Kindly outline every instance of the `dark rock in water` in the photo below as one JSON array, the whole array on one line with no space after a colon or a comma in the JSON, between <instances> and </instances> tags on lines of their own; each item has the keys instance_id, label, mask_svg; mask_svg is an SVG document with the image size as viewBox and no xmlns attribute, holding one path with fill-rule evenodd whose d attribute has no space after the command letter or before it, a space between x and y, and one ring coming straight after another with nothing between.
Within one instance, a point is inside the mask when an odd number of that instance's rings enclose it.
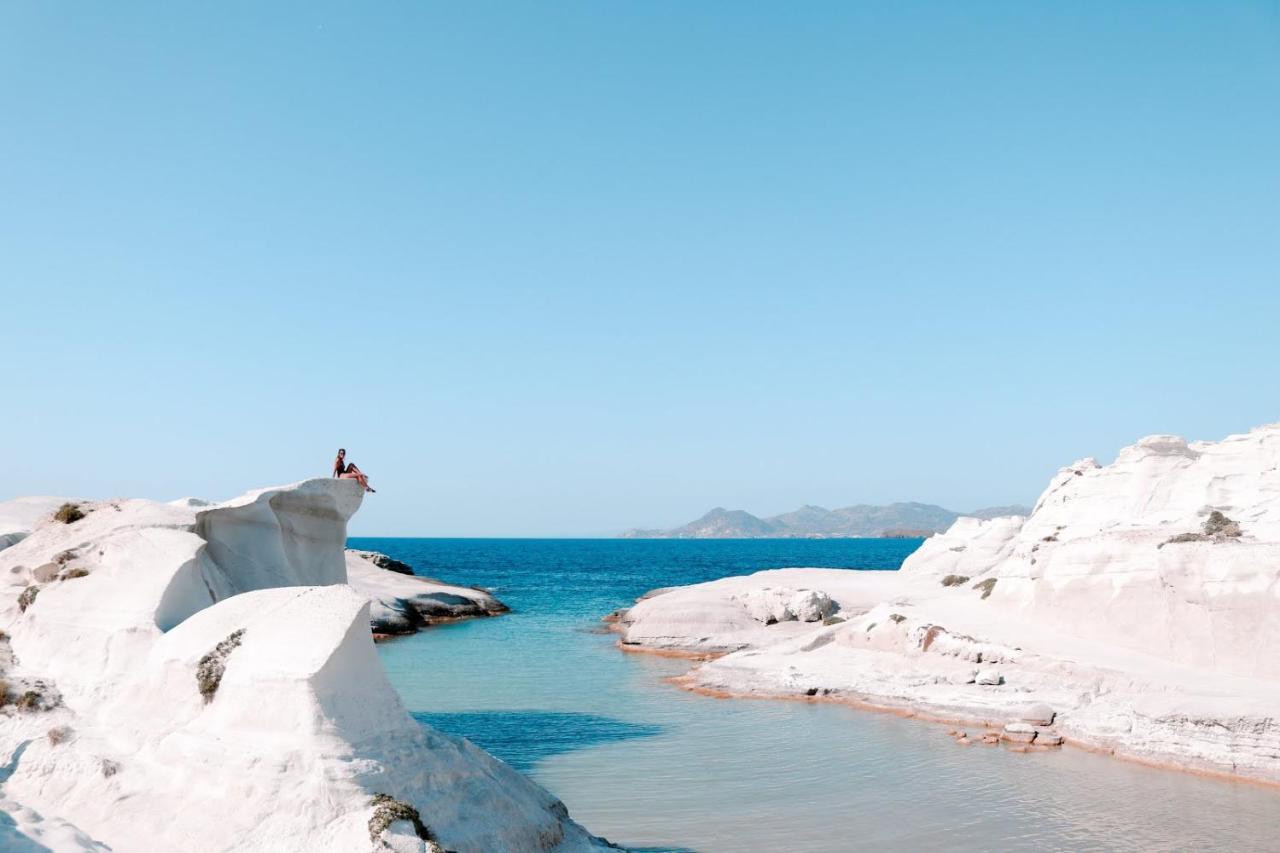
<instances>
[{"instance_id":1,"label":"dark rock in water","mask_svg":"<svg viewBox=\"0 0 1280 853\"><path fill-rule=\"evenodd\" d=\"M370 619L372 631L379 635L411 634L428 625L462 619L497 615L508 611L507 607L485 590L446 583L393 568L383 570L382 561L407 568L407 564L374 552L348 550L346 559L348 584L371 600Z\"/></svg>"}]
</instances>

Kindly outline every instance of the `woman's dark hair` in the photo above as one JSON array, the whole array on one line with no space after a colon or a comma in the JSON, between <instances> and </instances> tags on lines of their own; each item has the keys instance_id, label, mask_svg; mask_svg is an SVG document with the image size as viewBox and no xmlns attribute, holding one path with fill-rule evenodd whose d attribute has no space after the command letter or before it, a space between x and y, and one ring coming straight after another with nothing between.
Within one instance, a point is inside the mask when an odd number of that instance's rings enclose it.
<instances>
[{"instance_id":1,"label":"woman's dark hair","mask_svg":"<svg viewBox=\"0 0 1280 853\"><path fill-rule=\"evenodd\" d=\"M338 453L343 454L345 453L345 448L339 448L339 449Z\"/></svg>"}]
</instances>

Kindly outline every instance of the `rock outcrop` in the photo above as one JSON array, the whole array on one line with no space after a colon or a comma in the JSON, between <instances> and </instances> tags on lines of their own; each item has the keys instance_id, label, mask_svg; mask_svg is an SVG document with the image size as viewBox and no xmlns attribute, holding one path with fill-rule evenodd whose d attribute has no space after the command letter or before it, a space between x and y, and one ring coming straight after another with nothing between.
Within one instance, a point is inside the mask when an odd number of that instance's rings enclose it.
<instances>
[{"instance_id":1,"label":"rock outcrop","mask_svg":"<svg viewBox=\"0 0 1280 853\"><path fill-rule=\"evenodd\" d=\"M508 611L507 607L483 589L453 585L434 579L414 575L407 565L377 552L348 550L346 554L346 570L349 584L371 601L371 628L376 635L385 636L409 634L431 625L471 618L499 615Z\"/></svg>"},{"instance_id":2,"label":"rock outcrop","mask_svg":"<svg viewBox=\"0 0 1280 853\"><path fill-rule=\"evenodd\" d=\"M1144 760L1280 782L1280 526L1280 424L1214 442L1190 442L1168 435L1143 439L1105 466L1087 458L1058 472L1028 517L964 518L925 542L896 573L790 569L668 590L621 613L615 624L628 646L697 653L737 651L696 667L684 680L693 688L743 694L839 698L987 724L1008 740L1050 745L1064 738ZM783 584L825 592L839 608L839 615L819 623L783 622L763 627L740 612L743 598ZM1035 727L1052 719L1052 732ZM1023 719L1033 703L1036 720Z\"/></svg>"},{"instance_id":3,"label":"rock outcrop","mask_svg":"<svg viewBox=\"0 0 1280 853\"><path fill-rule=\"evenodd\" d=\"M52 849L138 851L169 849L274 851L437 850L590 850L607 848L566 816L565 807L541 788L464 740L450 738L413 721L385 677L371 640L370 596L347 585L346 524L363 495L353 481L315 480L251 493L230 502L79 501L83 517L69 524L52 520L53 507L43 507L17 541L0 552L4 631L0 659L8 700L0 711L0 807L10 818L0 829L0 845L17 849L39 844ZM423 833L405 822L394 818L407 808L420 816ZM0 520L27 509L0 503ZM34 588L24 611L17 599Z\"/></svg>"}]
</instances>

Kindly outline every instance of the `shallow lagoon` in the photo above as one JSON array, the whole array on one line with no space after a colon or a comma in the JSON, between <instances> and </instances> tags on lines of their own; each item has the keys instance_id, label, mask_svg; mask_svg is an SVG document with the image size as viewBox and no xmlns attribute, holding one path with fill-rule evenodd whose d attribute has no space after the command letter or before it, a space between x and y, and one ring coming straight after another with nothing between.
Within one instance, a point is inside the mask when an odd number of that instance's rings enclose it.
<instances>
[{"instance_id":1,"label":"shallow lagoon","mask_svg":"<svg viewBox=\"0 0 1280 853\"><path fill-rule=\"evenodd\" d=\"M379 646L392 680L415 716L448 732L465 735L538 780L566 803L572 815L594 832L634 848L709 853L746 850L845 851L890 843L902 849L990 850L1277 850L1280 791L1148 768L1072 749L1023 756L993 747L954 745L945 727L831 704L707 698L683 691L663 681L689 668L684 661L620 652L597 620L650 588L787 565L894 568L919 540L785 540L699 541L358 539L352 546L379 549L414 565L420 573L490 587L516 611L505 617L447 626Z\"/></svg>"}]
</instances>

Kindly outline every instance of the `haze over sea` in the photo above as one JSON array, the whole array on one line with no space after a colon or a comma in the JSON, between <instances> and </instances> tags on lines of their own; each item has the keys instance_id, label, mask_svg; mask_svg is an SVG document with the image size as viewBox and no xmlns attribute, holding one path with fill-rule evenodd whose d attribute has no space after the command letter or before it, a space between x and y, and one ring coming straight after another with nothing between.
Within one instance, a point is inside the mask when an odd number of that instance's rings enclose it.
<instances>
[{"instance_id":1,"label":"haze over sea","mask_svg":"<svg viewBox=\"0 0 1280 853\"><path fill-rule=\"evenodd\" d=\"M1027 756L985 746L959 747L946 735L947 727L830 704L759 700L718 700L685 692L663 680L688 670L689 662L619 651L599 619L651 589L790 565L892 571L920 544L919 539L751 540L544 540L352 538L351 547L375 549L410 563L419 574L492 588L514 611L509 615L436 628L378 647L391 678L410 710L423 722L472 740L533 777L565 802L574 818L596 832L633 849L712 852L749 850L842 851L892 843L900 849L1161 851L1168 850L1275 850L1274 825L1280 794L1270 789L1140 766L1073 749Z\"/></svg>"}]
</instances>

